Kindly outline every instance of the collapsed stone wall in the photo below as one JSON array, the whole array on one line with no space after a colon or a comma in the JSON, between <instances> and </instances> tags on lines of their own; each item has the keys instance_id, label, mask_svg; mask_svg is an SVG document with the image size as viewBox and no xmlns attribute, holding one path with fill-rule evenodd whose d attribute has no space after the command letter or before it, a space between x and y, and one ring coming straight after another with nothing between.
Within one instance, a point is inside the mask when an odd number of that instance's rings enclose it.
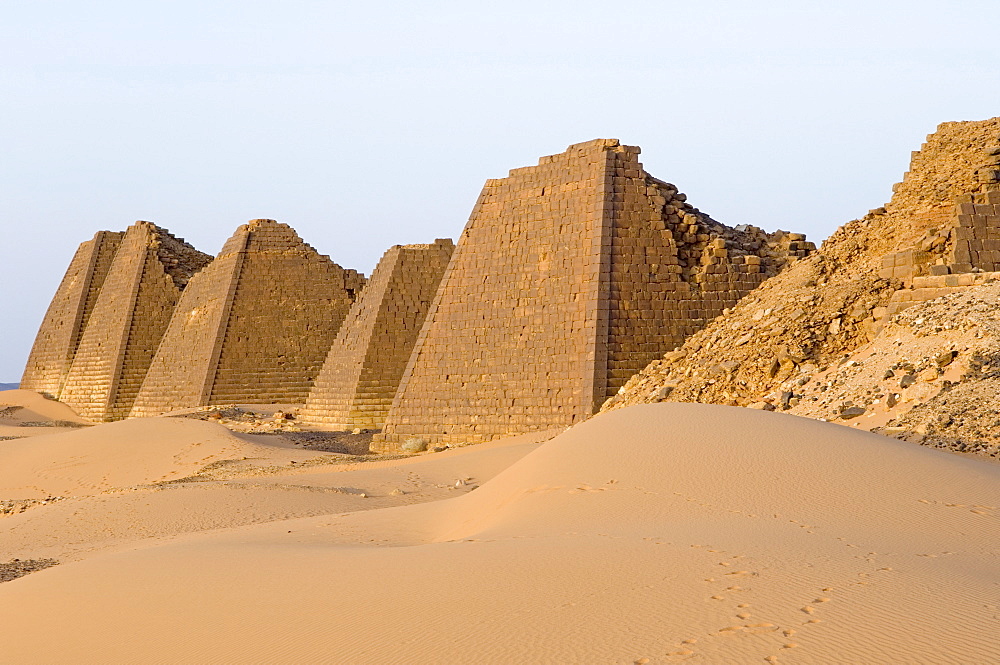
<instances>
[{"instance_id":1,"label":"collapsed stone wall","mask_svg":"<svg viewBox=\"0 0 1000 665\"><path fill-rule=\"evenodd\" d=\"M227 403L303 403L341 323L366 281L362 274L342 268L304 243L290 227L272 220L258 219L241 225L213 262L189 280L132 408L131 416L152 416L176 409Z\"/></svg>"},{"instance_id":2,"label":"collapsed stone wall","mask_svg":"<svg viewBox=\"0 0 1000 665\"><path fill-rule=\"evenodd\" d=\"M80 244L47 310L32 347L20 384L21 389L38 391L55 398L59 396L101 288L110 268L114 256L124 234L120 232L98 231L92 239Z\"/></svg>"},{"instance_id":3,"label":"collapsed stone wall","mask_svg":"<svg viewBox=\"0 0 1000 665\"><path fill-rule=\"evenodd\" d=\"M423 322L454 249L453 241L446 239L431 244L395 245L385 253L341 326L306 402L298 415L298 421L342 428L381 427L388 412Z\"/></svg>"},{"instance_id":4,"label":"collapsed stone wall","mask_svg":"<svg viewBox=\"0 0 1000 665\"><path fill-rule=\"evenodd\" d=\"M753 227L727 228L690 205L676 187L647 175L638 160L639 149L608 138L570 146L565 153L541 158L537 166L514 169L506 179L488 180L466 226L428 315L384 426L373 445L387 451L416 436L435 443L482 441L504 435L571 425L589 416L634 373L739 300L748 291L813 249L800 234L766 233Z\"/></svg>"},{"instance_id":5,"label":"collapsed stone wall","mask_svg":"<svg viewBox=\"0 0 1000 665\"><path fill-rule=\"evenodd\" d=\"M118 420L127 417L184 286L191 276L210 262L211 258L152 223L140 221L128 228L117 250L83 335L59 399L72 407L84 418L96 422Z\"/></svg>"},{"instance_id":6,"label":"collapsed stone wall","mask_svg":"<svg viewBox=\"0 0 1000 665\"><path fill-rule=\"evenodd\" d=\"M715 320L674 351L654 361L626 384L621 393L608 401L602 409L659 401L694 401L766 408L792 408L799 387L872 340L905 298L896 294L903 289L918 302L913 285L924 278L945 279L942 285L925 285L929 288L959 286L962 271L992 269L992 247L967 244L969 240L992 240L996 209L966 206L993 206L1000 177L995 165L1000 149L1000 117L984 121L942 123L911 160L911 166L889 203L837 229L815 254L765 283L740 302L730 313Z\"/></svg>"},{"instance_id":7,"label":"collapsed stone wall","mask_svg":"<svg viewBox=\"0 0 1000 665\"><path fill-rule=\"evenodd\" d=\"M613 153L616 178L625 173L626 180L615 184L621 189L612 194L614 219L610 229L610 278L608 282L609 338L605 389L594 409L617 392L627 380L664 352L677 346L764 281L794 261L810 254L816 247L801 234L778 231L769 234L748 224L729 228L689 205L676 187L645 174L636 158L639 148L625 147L625 151ZM668 273L651 280L649 274L662 268Z\"/></svg>"}]
</instances>

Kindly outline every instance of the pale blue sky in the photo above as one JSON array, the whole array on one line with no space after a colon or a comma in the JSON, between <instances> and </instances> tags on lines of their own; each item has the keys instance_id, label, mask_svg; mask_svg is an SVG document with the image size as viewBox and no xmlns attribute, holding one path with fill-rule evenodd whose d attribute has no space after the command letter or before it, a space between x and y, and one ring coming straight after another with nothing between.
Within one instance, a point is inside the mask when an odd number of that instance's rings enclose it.
<instances>
[{"instance_id":1,"label":"pale blue sky","mask_svg":"<svg viewBox=\"0 0 1000 665\"><path fill-rule=\"evenodd\" d=\"M310 243L342 265L368 272L389 245L458 236L484 181L591 138L612 137L643 148L642 160L652 174L677 184L697 206L722 222L803 231L818 242L840 224L884 203L907 167L909 155L940 122L1000 116L1000 80L993 46L997 23L995 2L769 2L526 2L187 2L75 2L37 0L0 5L0 352L0 381L17 381L38 325L75 247L99 229L122 229L137 219L152 220L214 255L236 226L254 217L271 217L290 224Z\"/></svg>"}]
</instances>

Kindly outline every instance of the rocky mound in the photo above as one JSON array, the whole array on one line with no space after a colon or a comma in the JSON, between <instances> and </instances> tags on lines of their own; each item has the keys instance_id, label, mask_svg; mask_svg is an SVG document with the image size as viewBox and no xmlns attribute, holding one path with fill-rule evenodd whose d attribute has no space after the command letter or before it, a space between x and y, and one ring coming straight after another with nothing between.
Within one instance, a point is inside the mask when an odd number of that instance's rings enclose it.
<instances>
[{"instance_id":1,"label":"rocky mound","mask_svg":"<svg viewBox=\"0 0 1000 665\"><path fill-rule=\"evenodd\" d=\"M770 279L679 347L634 376L603 410L644 402L680 401L795 409L794 392L787 384L808 383L811 377L847 362L855 352L875 340L887 322L886 307L896 290L908 285L914 276L947 274L958 236L953 226L956 199L970 193L997 190L1000 143L1000 117L984 121L943 123L912 158L910 170L896 187L891 202L839 228L814 255L800 260L782 273ZM884 269L897 256L907 256L905 272ZM846 394L844 401L859 401Z\"/></svg>"},{"instance_id":2,"label":"rocky mound","mask_svg":"<svg viewBox=\"0 0 1000 665\"><path fill-rule=\"evenodd\" d=\"M844 361L822 372L804 373L782 384L776 405L795 414L835 421L846 421L853 426L934 446L1000 458L1000 335L1000 280L984 284L912 307L894 317L873 341Z\"/></svg>"}]
</instances>

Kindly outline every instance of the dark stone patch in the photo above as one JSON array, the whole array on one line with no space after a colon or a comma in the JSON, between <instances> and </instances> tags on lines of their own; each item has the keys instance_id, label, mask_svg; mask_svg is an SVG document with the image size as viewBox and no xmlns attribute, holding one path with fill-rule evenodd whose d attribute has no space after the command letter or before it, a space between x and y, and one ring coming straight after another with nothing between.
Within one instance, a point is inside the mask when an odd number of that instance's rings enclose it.
<instances>
[{"instance_id":1,"label":"dark stone patch","mask_svg":"<svg viewBox=\"0 0 1000 665\"><path fill-rule=\"evenodd\" d=\"M0 583L7 582L58 564L59 562L54 559L31 559L25 560L14 559L5 563L0 562Z\"/></svg>"}]
</instances>

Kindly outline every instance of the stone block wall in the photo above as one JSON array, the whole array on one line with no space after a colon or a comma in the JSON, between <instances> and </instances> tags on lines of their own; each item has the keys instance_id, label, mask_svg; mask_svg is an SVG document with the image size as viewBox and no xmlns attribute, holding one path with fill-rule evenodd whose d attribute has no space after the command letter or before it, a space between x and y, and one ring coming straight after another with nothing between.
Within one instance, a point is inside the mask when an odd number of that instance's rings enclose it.
<instances>
[{"instance_id":1,"label":"stone block wall","mask_svg":"<svg viewBox=\"0 0 1000 665\"><path fill-rule=\"evenodd\" d=\"M728 228L692 207L676 187L647 175L638 160L639 149L608 138L570 146L566 153L540 158L538 166L513 169L508 178L488 181L472 213L421 332L382 432L372 445L390 451L411 436L442 443L483 441L505 435L572 425L591 415L634 374L697 330L783 266L815 249L802 235L779 232L768 234L751 226Z\"/></svg>"},{"instance_id":2,"label":"stone block wall","mask_svg":"<svg viewBox=\"0 0 1000 665\"><path fill-rule=\"evenodd\" d=\"M608 151L607 173L612 174L612 191L608 222L610 270L607 289L609 311L605 387L604 394L596 394L595 410L622 387L628 379L667 350L673 349L789 262L805 256L816 249L803 235L779 231L771 234L746 224L731 230L686 203L686 198L676 187L646 174L638 160L639 148L623 145L621 150Z\"/></svg>"},{"instance_id":3,"label":"stone block wall","mask_svg":"<svg viewBox=\"0 0 1000 665\"><path fill-rule=\"evenodd\" d=\"M210 265L191 279L177 306L131 411L132 416L155 416L176 409L223 403L304 403L344 317L366 282L362 274L344 269L303 242L290 227L272 220L253 220L239 228Z\"/></svg>"},{"instance_id":4,"label":"stone block wall","mask_svg":"<svg viewBox=\"0 0 1000 665\"><path fill-rule=\"evenodd\" d=\"M980 191L957 197L953 213L939 227L928 233L919 246L888 254L883 257L879 276L888 279L908 280L921 276L937 276L985 271L989 272L1000 270L1000 191L985 183Z\"/></svg>"},{"instance_id":5,"label":"stone block wall","mask_svg":"<svg viewBox=\"0 0 1000 665\"><path fill-rule=\"evenodd\" d=\"M984 121L943 123L912 156L910 167L902 181L894 186L892 201L884 207L870 212L880 214L890 213L889 218L898 222L894 227L886 228L882 236L893 236L897 230L904 229L918 234L897 243L897 250L883 256L879 277L907 281L916 276L934 276L993 270L1000 265L1000 126L1000 117Z\"/></svg>"},{"instance_id":6,"label":"stone block wall","mask_svg":"<svg viewBox=\"0 0 1000 665\"><path fill-rule=\"evenodd\" d=\"M880 277L902 279L902 287L894 293L880 320L887 318L911 306L975 285L1000 278L1000 189L993 182L984 182L980 187L980 191L963 195L957 198L952 217L939 234L926 239L922 249L910 249L884 256ZM980 178L989 177L980 172Z\"/></svg>"},{"instance_id":7,"label":"stone block wall","mask_svg":"<svg viewBox=\"0 0 1000 665\"><path fill-rule=\"evenodd\" d=\"M81 244L75 254L50 304L36 337L20 383L21 389L34 390L58 398L96 301L115 254L124 234L120 232L100 231L92 239Z\"/></svg>"},{"instance_id":8,"label":"stone block wall","mask_svg":"<svg viewBox=\"0 0 1000 665\"><path fill-rule=\"evenodd\" d=\"M975 269L986 271L994 271L1000 268L1000 191L987 191L963 196L958 199L956 206L955 222L951 230L951 247L947 256L950 272L957 273L969 272Z\"/></svg>"},{"instance_id":9,"label":"stone block wall","mask_svg":"<svg viewBox=\"0 0 1000 665\"><path fill-rule=\"evenodd\" d=\"M1000 272L981 272L971 273L912 277L909 287L900 289L894 292L884 312L878 312L878 320L883 321L897 313L917 304L931 300L974 286L980 285L990 281L1000 279Z\"/></svg>"},{"instance_id":10,"label":"stone block wall","mask_svg":"<svg viewBox=\"0 0 1000 665\"><path fill-rule=\"evenodd\" d=\"M137 222L126 231L109 270L80 343L60 397L83 417L94 422L111 421L127 417L184 286L191 276L210 262L211 258L150 222Z\"/></svg>"},{"instance_id":11,"label":"stone block wall","mask_svg":"<svg viewBox=\"0 0 1000 665\"><path fill-rule=\"evenodd\" d=\"M422 325L454 249L452 240L438 240L432 244L394 246L385 253L338 332L321 371L298 418L303 422L339 428L382 427Z\"/></svg>"}]
</instances>

